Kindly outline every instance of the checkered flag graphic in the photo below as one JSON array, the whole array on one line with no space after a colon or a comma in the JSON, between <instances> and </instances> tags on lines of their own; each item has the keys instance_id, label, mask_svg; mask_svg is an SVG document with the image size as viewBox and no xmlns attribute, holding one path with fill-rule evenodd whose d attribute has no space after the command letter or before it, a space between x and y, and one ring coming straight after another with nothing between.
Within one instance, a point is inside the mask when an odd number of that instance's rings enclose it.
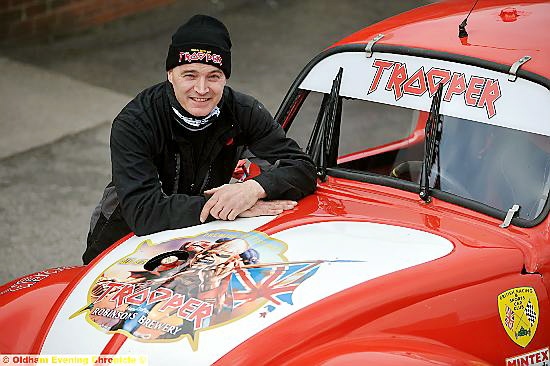
<instances>
[{"instance_id":1,"label":"checkered flag graphic","mask_svg":"<svg viewBox=\"0 0 550 366\"><path fill-rule=\"evenodd\" d=\"M537 318L537 315L534 309L533 305L529 300L525 308L525 314L527 317L529 321L531 326L533 326Z\"/></svg>"}]
</instances>

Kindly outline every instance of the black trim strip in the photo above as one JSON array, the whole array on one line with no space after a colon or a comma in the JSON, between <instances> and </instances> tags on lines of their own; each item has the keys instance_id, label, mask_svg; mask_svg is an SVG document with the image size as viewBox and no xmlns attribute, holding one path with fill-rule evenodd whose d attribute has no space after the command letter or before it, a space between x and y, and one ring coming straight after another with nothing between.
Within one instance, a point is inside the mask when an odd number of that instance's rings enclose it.
<instances>
[{"instance_id":1,"label":"black trim strip","mask_svg":"<svg viewBox=\"0 0 550 366\"><path fill-rule=\"evenodd\" d=\"M419 185L415 183L387 176L373 174L371 173L343 168L327 168L327 174L333 177L348 179L361 182L370 183L387 186L394 188L403 190L414 193L419 193Z\"/></svg>"},{"instance_id":2,"label":"black trim strip","mask_svg":"<svg viewBox=\"0 0 550 366\"><path fill-rule=\"evenodd\" d=\"M380 44L374 44L372 52L378 52L408 55L454 62L480 67L507 74L511 66L472 57L439 51L392 45ZM288 113L293 101L299 92L298 87L315 65L325 58L332 55L345 52L364 52L366 44L350 44L330 48L322 52L312 59L302 70L289 89L275 116L275 120L281 123ZM419 193L419 186L413 182L401 181L394 178L339 168L327 168L327 173L331 176L387 186L411 192ZM506 213L486 205L438 190L432 189L432 196L499 219L504 220ZM512 224L521 227L533 227L542 223L550 211L550 199L548 199L540 215L533 220L528 220L517 217L512 220ZM528 80L543 86L550 91L550 79L520 68L517 73L518 77Z\"/></svg>"}]
</instances>

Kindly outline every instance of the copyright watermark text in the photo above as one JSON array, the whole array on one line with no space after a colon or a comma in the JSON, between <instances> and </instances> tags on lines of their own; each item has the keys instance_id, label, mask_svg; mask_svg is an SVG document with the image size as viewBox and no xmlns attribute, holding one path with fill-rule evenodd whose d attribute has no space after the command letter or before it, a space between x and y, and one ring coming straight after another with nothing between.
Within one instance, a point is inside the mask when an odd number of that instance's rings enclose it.
<instances>
[{"instance_id":1,"label":"copyright watermark text","mask_svg":"<svg viewBox=\"0 0 550 366\"><path fill-rule=\"evenodd\" d=\"M84 365L105 366L110 366L115 365L120 366L124 365L147 366L148 364L148 357L145 355L63 355L35 355L11 354L9 355L0 355L0 366L7 366L16 365L20 366L35 365L56 365L61 366L65 365L76 366Z\"/></svg>"}]
</instances>

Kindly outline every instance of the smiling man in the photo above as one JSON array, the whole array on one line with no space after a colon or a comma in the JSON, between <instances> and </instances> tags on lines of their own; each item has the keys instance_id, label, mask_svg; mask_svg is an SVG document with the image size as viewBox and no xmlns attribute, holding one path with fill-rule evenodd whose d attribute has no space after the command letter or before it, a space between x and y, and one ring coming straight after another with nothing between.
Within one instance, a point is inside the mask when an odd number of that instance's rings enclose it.
<instances>
[{"instance_id":1,"label":"smiling man","mask_svg":"<svg viewBox=\"0 0 550 366\"><path fill-rule=\"evenodd\" d=\"M311 160L294 141L288 138L266 109L255 98L235 91L226 85L231 72L231 41L226 27L217 19L203 15L195 15L174 33L166 60L167 80L143 91L124 108L113 122L110 141L112 170L112 180L105 189L102 200L93 212L83 261L87 264L114 242L130 232L140 235L195 225L210 220L233 220L237 217L247 217L278 214L295 206L297 200L314 191L316 183L315 169ZM238 161L245 148L272 165L268 171L242 183L228 184Z\"/></svg>"}]
</instances>

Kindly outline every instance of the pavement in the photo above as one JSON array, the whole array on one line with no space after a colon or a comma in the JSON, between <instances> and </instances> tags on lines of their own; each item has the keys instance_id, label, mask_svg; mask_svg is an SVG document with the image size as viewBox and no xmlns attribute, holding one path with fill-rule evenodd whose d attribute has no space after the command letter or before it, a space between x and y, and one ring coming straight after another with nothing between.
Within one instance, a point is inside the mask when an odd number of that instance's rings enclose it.
<instances>
[{"instance_id":1,"label":"pavement","mask_svg":"<svg viewBox=\"0 0 550 366\"><path fill-rule=\"evenodd\" d=\"M0 109L2 113L2 130L4 131L0 137L0 159L18 154L39 146L47 145L65 136L77 133L96 126L102 122L106 122L112 119L128 101L128 96L102 87L94 86L58 73L52 72L27 64L0 57L0 69L5 71L2 84L0 84Z\"/></svg>"},{"instance_id":2,"label":"pavement","mask_svg":"<svg viewBox=\"0 0 550 366\"><path fill-rule=\"evenodd\" d=\"M0 284L29 273L61 265L79 265L81 255L84 250L90 215L110 177L108 137L111 121L125 104L142 89L165 79L164 61L171 34L184 21L197 12L210 14L223 20L230 30L234 47L232 51L233 67L229 86L259 98L273 114L296 76L307 62L326 47L347 35L379 20L426 3L419 0L386 1L342 0L335 2L328 0L251 0L198 2L190 0L179 0L176 4L133 16L93 30L44 43L0 45L0 211Z\"/></svg>"}]
</instances>

